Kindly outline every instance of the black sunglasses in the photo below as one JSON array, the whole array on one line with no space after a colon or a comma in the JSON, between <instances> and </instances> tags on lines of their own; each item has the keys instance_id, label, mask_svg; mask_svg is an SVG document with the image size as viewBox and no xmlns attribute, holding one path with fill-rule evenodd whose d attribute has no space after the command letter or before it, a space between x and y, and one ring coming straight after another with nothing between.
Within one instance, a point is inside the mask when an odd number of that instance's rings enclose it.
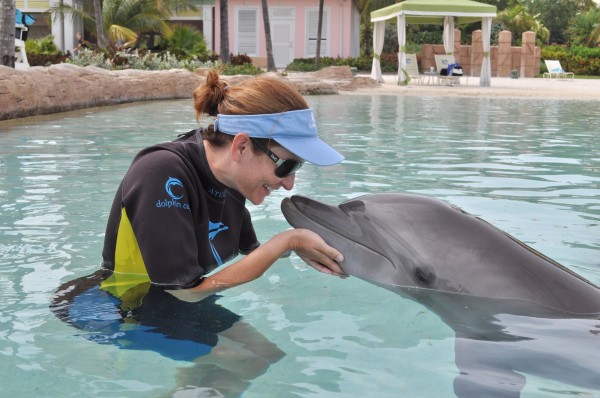
<instances>
[{"instance_id":1,"label":"black sunglasses","mask_svg":"<svg viewBox=\"0 0 600 398\"><path fill-rule=\"evenodd\" d=\"M288 159L284 160L279 157L275 154L264 144L260 141L256 139L250 138L253 144L255 145L269 157L276 165L275 171L275 175L280 178L284 178L290 175L295 173L302 167L303 163L299 161Z\"/></svg>"}]
</instances>

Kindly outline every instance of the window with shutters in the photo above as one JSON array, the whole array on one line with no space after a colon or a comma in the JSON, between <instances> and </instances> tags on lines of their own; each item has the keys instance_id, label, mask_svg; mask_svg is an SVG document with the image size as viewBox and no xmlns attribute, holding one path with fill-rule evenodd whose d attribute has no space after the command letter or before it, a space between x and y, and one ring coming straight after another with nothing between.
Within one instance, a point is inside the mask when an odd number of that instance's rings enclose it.
<instances>
[{"instance_id":1,"label":"window with shutters","mask_svg":"<svg viewBox=\"0 0 600 398\"><path fill-rule=\"evenodd\" d=\"M319 8L306 8L306 21L307 25L306 30L307 34L306 49L306 57L316 57L318 26ZM330 38L329 29L330 24L329 21L329 8L324 8L323 13L320 54L322 56L329 56L329 36Z\"/></svg>"},{"instance_id":2,"label":"window with shutters","mask_svg":"<svg viewBox=\"0 0 600 398\"><path fill-rule=\"evenodd\" d=\"M258 56L258 25L259 9L256 7L237 7L235 13L235 48L234 50L236 54L246 54L249 56Z\"/></svg>"}]
</instances>

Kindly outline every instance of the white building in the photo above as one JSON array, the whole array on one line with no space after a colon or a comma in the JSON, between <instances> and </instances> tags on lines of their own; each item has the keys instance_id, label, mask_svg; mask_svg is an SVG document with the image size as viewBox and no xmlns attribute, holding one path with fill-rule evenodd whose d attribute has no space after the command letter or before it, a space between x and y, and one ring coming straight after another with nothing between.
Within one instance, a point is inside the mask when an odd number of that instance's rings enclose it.
<instances>
[{"instance_id":1,"label":"white building","mask_svg":"<svg viewBox=\"0 0 600 398\"><path fill-rule=\"evenodd\" d=\"M63 18L53 18L48 25L49 8L62 4L70 5L89 14L94 16L93 4L92 0L16 0L16 6L22 13L32 15L37 21L29 28L28 39L44 37L50 34L54 36L57 47L63 52L72 51L77 44L75 36L77 32L82 32L86 38L82 21L67 15ZM214 51L214 0L192 0L198 10L175 14L171 21L177 24L183 24L192 26L203 33L208 50Z\"/></svg>"}]
</instances>

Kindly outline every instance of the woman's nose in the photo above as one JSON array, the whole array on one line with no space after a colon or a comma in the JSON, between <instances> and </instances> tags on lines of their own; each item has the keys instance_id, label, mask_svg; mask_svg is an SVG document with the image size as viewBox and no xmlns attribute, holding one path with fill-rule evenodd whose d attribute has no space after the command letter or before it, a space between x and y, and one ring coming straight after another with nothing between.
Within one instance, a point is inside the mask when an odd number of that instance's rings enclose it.
<instances>
[{"instance_id":1,"label":"woman's nose","mask_svg":"<svg viewBox=\"0 0 600 398\"><path fill-rule=\"evenodd\" d=\"M282 179L281 183L284 189L289 190L293 189L294 184L295 180L295 173L294 173Z\"/></svg>"}]
</instances>

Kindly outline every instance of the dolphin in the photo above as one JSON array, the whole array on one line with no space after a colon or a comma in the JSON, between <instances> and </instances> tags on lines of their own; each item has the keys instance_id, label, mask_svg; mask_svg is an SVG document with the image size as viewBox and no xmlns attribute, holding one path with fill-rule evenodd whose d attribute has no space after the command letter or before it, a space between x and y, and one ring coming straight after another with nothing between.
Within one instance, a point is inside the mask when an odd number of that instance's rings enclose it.
<instances>
[{"instance_id":1,"label":"dolphin","mask_svg":"<svg viewBox=\"0 0 600 398\"><path fill-rule=\"evenodd\" d=\"M583 345L589 348L591 356L597 360L600 349L600 288L584 278L480 218L472 215L449 203L430 197L400 193L383 193L362 196L336 205L331 205L298 195L283 199L281 207L286 220L295 228L305 228L315 232L345 256L340 265L345 273L390 290L425 306L434 312L456 332L455 354L460 373L453 384L458 397L518 397L525 384L525 372L600 391L600 369L593 363L584 363L578 358L569 358L569 347ZM567 344L558 345L557 352L540 347L548 328L557 330L572 329L574 324L576 332L567 334L579 336ZM546 338L549 342L556 335L549 332ZM537 328L545 333L531 332Z\"/></svg>"}]
</instances>

